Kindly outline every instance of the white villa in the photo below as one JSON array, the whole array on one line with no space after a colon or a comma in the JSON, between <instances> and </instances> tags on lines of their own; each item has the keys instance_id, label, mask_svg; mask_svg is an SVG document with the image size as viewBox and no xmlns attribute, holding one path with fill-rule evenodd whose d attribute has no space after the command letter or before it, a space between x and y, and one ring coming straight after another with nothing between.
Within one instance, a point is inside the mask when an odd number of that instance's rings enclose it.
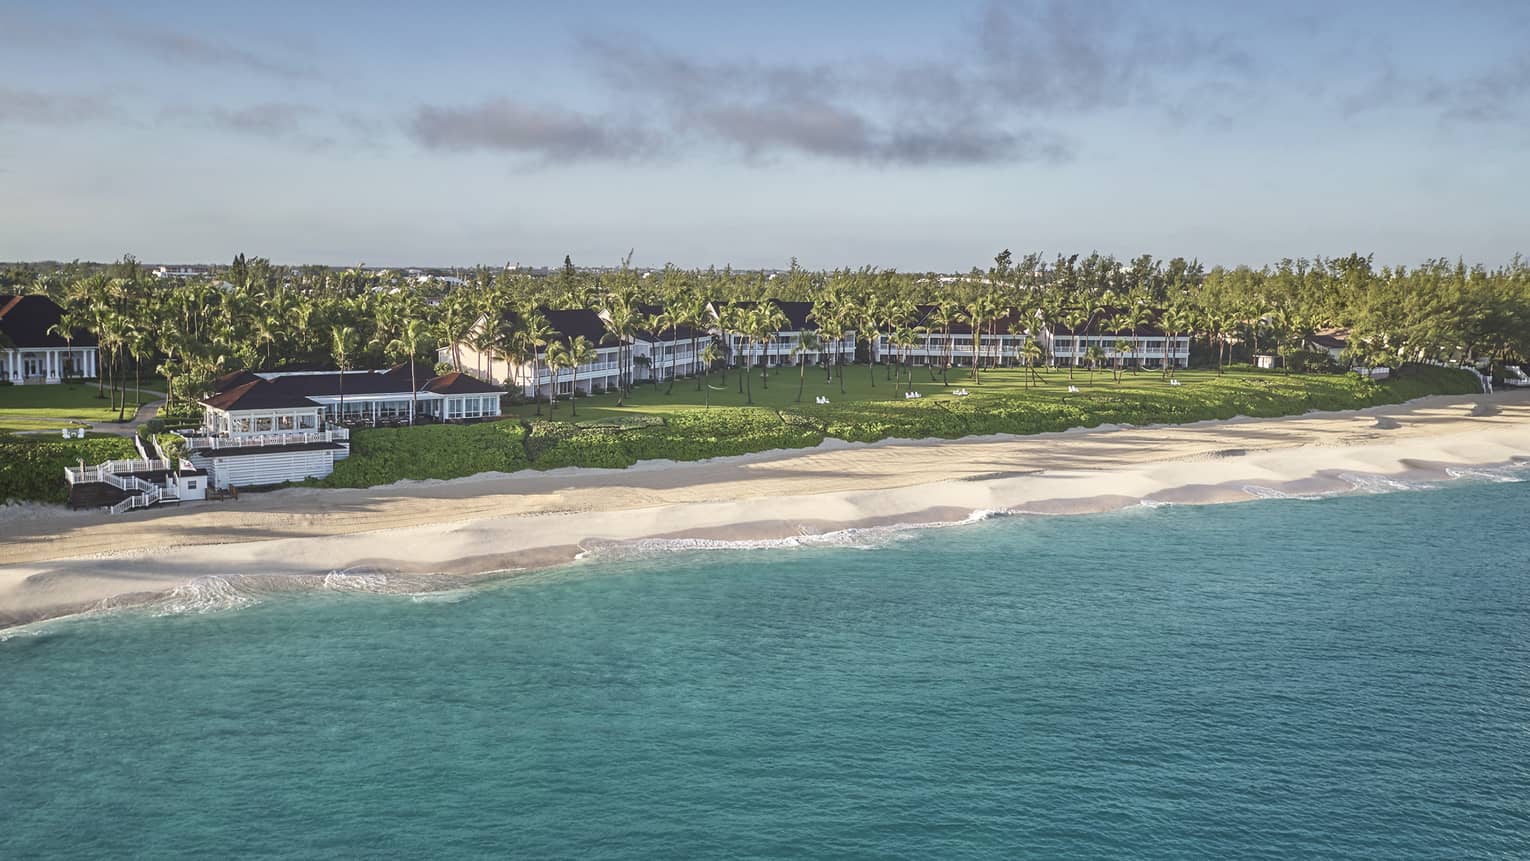
<instances>
[{"instance_id":1,"label":"white villa","mask_svg":"<svg viewBox=\"0 0 1530 861\"><path fill-rule=\"evenodd\" d=\"M840 339L832 339L822 334L818 353L806 355L793 355L792 351L802 332L818 332L818 326L812 317L814 303L768 299L767 302L781 311L787 322L770 341L758 342L738 333L722 331L720 324L720 311L729 306L752 309L758 306L757 302L712 303L710 307L715 329L721 337L727 363L736 365L746 360L752 366L766 365L771 367L795 366L800 363L817 364L821 361L828 363L837 352L841 362L853 361L856 345L854 332Z\"/></svg>"},{"instance_id":2,"label":"white villa","mask_svg":"<svg viewBox=\"0 0 1530 861\"><path fill-rule=\"evenodd\" d=\"M15 384L56 384L70 378L94 378L97 374L97 339L86 331L75 331L66 337L56 331L64 311L48 297L40 295L0 295L0 378Z\"/></svg>"}]
</instances>

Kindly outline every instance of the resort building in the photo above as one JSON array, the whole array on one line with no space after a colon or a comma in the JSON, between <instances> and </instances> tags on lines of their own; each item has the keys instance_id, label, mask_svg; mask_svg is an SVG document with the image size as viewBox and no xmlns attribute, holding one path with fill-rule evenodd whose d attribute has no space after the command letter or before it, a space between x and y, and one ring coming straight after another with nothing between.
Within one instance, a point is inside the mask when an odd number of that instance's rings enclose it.
<instances>
[{"instance_id":1,"label":"resort building","mask_svg":"<svg viewBox=\"0 0 1530 861\"><path fill-rule=\"evenodd\" d=\"M632 346L635 380L660 382L675 378L692 376L702 372L700 354L712 340L712 333L685 326L677 326L656 332L644 330L638 332ZM637 310L648 318L660 314L664 311L660 306L640 305Z\"/></svg>"},{"instance_id":2,"label":"resort building","mask_svg":"<svg viewBox=\"0 0 1530 861\"><path fill-rule=\"evenodd\" d=\"M0 295L0 378L16 385L31 384L56 384L66 379L93 378L97 376L97 339L86 331L59 332L64 310L45 295Z\"/></svg>"},{"instance_id":3,"label":"resort building","mask_svg":"<svg viewBox=\"0 0 1530 861\"><path fill-rule=\"evenodd\" d=\"M851 362L855 356L856 342L853 332L838 340L825 333L820 335L819 350L815 353L794 355L793 350L803 332L820 332L813 315L814 303L770 299L765 301L780 311L785 323L772 337L759 341L743 333L725 331L721 325L721 314L727 306L751 311L760 305L756 302L712 303L709 307L729 365L737 365L746 360L750 366L795 366L800 363L815 364L832 361L836 353L842 362Z\"/></svg>"},{"instance_id":4,"label":"resort building","mask_svg":"<svg viewBox=\"0 0 1530 861\"><path fill-rule=\"evenodd\" d=\"M204 423L196 430L176 432L184 439L184 454L177 468L156 441L151 452L139 442L141 458L66 470L71 504L77 507L108 506L115 512L169 502L202 500L208 490L271 485L330 475L336 462L349 455L352 427L370 427L424 422L459 422L491 419L501 415L501 389L459 373L436 376L418 364L412 374L407 364L386 370L254 373L241 370L214 380L214 393L201 401Z\"/></svg>"},{"instance_id":5,"label":"resort building","mask_svg":"<svg viewBox=\"0 0 1530 861\"><path fill-rule=\"evenodd\" d=\"M1346 328L1325 328L1317 331L1308 337L1306 346L1311 350L1325 353L1331 361L1338 365L1343 365L1345 361L1345 353L1349 346L1350 340L1350 330Z\"/></svg>"},{"instance_id":6,"label":"resort building","mask_svg":"<svg viewBox=\"0 0 1530 861\"><path fill-rule=\"evenodd\" d=\"M538 346L534 360L507 356L500 348L487 345L480 339L488 322L484 317L476 323L465 341L441 347L438 354L441 362L450 362L459 357L464 371L492 384L499 384L526 397L549 398L556 374L559 397L574 393L590 394L614 390L618 387L621 373L618 356L620 349L616 343L607 343L608 332L600 316L593 310L554 310L545 308L537 310L553 330L553 341L567 344L582 336L593 346L591 359L572 369L551 369L547 362L547 345ZM505 329L512 330L518 326L518 314L506 311Z\"/></svg>"},{"instance_id":7,"label":"resort building","mask_svg":"<svg viewBox=\"0 0 1530 861\"><path fill-rule=\"evenodd\" d=\"M1165 331L1150 323L1130 329L1102 332L1100 324L1075 330L1061 323L1054 323L1042 330L1041 338L1053 365L1085 365L1088 349L1099 346L1112 365L1119 359L1125 364L1151 368L1175 367L1186 368L1189 363L1190 337L1188 333L1180 333L1171 338ZM1123 341L1131 346L1128 351L1118 353L1116 346Z\"/></svg>"},{"instance_id":8,"label":"resort building","mask_svg":"<svg viewBox=\"0 0 1530 861\"><path fill-rule=\"evenodd\" d=\"M874 360L881 362L898 362L916 365L943 365L949 356L953 366L972 366L975 352L980 352L984 365L1005 366L1020 364L1023 360L1022 351L1030 336L1023 331L1013 332L1018 313L1010 310L990 321L984 321L980 338L974 339L972 327L968 321L953 321L949 327L935 323L933 318L938 309L932 305L918 305L913 323L914 343L907 345L894 345L892 327L884 326L874 346Z\"/></svg>"}]
</instances>

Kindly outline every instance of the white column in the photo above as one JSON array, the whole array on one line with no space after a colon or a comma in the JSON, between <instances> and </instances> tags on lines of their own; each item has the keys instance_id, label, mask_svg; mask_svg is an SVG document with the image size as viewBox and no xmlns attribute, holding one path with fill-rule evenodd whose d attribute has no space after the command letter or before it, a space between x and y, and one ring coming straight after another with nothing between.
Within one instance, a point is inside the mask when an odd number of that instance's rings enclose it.
<instances>
[{"instance_id":1,"label":"white column","mask_svg":"<svg viewBox=\"0 0 1530 861\"><path fill-rule=\"evenodd\" d=\"M57 350L48 350L45 354L45 362L47 369L47 377L46 379L48 383L55 383L59 382L59 354Z\"/></svg>"}]
</instances>

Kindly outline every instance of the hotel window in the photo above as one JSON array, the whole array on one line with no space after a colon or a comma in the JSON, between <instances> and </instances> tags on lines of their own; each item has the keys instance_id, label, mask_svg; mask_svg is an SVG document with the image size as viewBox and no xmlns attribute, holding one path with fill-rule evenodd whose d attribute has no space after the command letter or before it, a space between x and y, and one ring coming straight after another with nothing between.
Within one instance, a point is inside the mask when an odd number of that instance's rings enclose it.
<instances>
[{"instance_id":1,"label":"hotel window","mask_svg":"<svg viewBox=\"0 0 1530 861\"><path fill-rule=\"evenodd\" d=\"M316 417L312 414L303 414L298 417L298 429L310 430L316 428Z\"/></svg>"},{"instance_id":2,"label":"hotel window","mask_svg":"<svg viewBox=\"0 0 1530 861\"><path fill-rule=\"evenodd\" d=\"M257 433L264 432L268 432L272 430L272 418L268 416L264 416L255 418L255 430Z\"/></svg>"},{"instance_id":3,"label":"hotel window","mask_svg":"<svg viewBox=\"0 0 1530 861\"><path fill-rule=\"evenodd\" d=\"M251 429L251 421L249 417L241 417L236 420L235 428L237 433L248 433Z\"/></svg>"},{"instance_id":4,"label":"hotel window","mask_svg":"<svg viewBox=\"0 0 1530 861\"><path fill-rule=\"evenodd\" d=\"M294 430L294 417L289 414L284 414L277 417L277 430Z\"/></svg>"}]
</instances>

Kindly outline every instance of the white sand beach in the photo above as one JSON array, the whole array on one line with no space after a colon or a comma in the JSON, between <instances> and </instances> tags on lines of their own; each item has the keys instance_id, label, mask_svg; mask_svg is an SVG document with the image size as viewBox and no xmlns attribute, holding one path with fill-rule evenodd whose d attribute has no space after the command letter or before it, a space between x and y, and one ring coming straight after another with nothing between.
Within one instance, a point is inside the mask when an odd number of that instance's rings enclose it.
<instances>
[{"instance_id":1,"label":"white sand beach","mask_svg":"<svg viewBox=\"0 0 1530 861\"><path fill-rule=\"evenodd\" d=\"M567 562L590 546L657 538L738 541L782 538L868 526L959 521L983 511L1047 514L1106 511L1146 501L1185 504L1232 502L1272 495L1342 492L1379 477L1446 478L1461 467L1505 465L1530 456L1530 394L1514 392L1487 396L1440 396L1360 411L1143 428L1101 428L1022 437L826 446L693 463L646 463L627 470L567 470L485 475L443 482L411 482L355 491L295 489L243 496L239 500L117 516L52 508L9 509L0 519L0 628L97 608L152 601L200 577L257 578L267 588L307 583L337 570L362 570L416 585L436 577L445 586L485 572L544 567Z\"/></svg>"}]
</instances>

